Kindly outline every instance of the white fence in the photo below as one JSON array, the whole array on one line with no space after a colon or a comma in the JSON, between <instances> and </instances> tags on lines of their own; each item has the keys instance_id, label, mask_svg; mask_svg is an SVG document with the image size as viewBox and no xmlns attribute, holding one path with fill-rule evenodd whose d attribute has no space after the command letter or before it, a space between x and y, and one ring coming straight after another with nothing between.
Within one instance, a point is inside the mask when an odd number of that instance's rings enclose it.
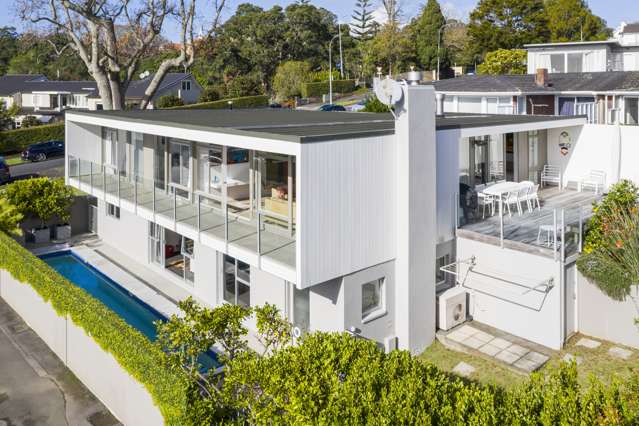
<instances>
[{"instance_id":1,"label":"white fence","mask_svg":"<svg viewBox=\"0 0 639 426\"><path fill-rule=\"evenodd\" d=\"M69 318L59 316L50 304L42 299L31 286L17 281L6 270L0 270L0 295L43 340L62 361L107 408L125 425L163 425L164 419L145 387L131 376L123 369L112 355L104 350L88 335Z\"/></svg>"}]
</instances>

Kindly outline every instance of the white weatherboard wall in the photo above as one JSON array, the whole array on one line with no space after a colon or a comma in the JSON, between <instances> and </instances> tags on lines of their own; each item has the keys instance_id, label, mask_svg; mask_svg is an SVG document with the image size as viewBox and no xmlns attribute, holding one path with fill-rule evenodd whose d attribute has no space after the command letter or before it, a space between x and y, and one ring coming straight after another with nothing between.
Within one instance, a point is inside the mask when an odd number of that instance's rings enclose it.
<instances>
[{"instance_id":1,"label":"white weatherboard wall","mask_svg":"<svg viewBox=\"0 0 639 426\"><path fill-rule=\"evenodd\" d=\"M596 337L632 347L639 348L639 328L634 322L639 316L639 288L635 286L630 295L623 301L616 301L608 297L594 284L577 272L577 281L578 327L580 332L588 336ZM605 315L600 314L605 312Z\"/></svg>"},{"instance_id":2,"label":"white weatherboard wall","mask_svg":"<svg viewBox=\"0 0 639 426\"><path fill-rule=\"evenodd\" d=\"M629 179L639 183L639 167L637 167L637 158L639 158L639 126L624 126L587 124L582 127L578 126L561 129L552 129L548 131L548 163L562 167L564 185L575 186L577 182L592 170L600 170L606 172L606 186L610 185L621 179ZM571 146L567 155L561 155L559 145L561 131L565 131L569 134L571 141Z\"/></svg>"},{"instance_id":3,"label":"white weatherboard wall","mask_svg":"<svg viewBox=\"0 0 639 426\"><path fill-rule=\"evenodd\" d=\"M30 285L19 282L4 270L0 270L0 295L47 344L60 359L107 408L125 425L163 425L164 421L162 416L147 390L121 367L112 355L106 352L81 328L74 323L70 318L58 316L50 303L44 301Z\"/></svg>"},{"instance_id":4,"label":"white weatherboard wall","mask_svg":"<svg viewBox=\"0 0 639 426\"><path fill-rule=\"evenodd\" d=\"M564 342L562 312L563 294L561 274L561 263L545 257L505 248L465 238L457 238L457 260L463 261L475 256L477 265L474 270L480 274L472 273L468 274L465 284L471 296L469 310L474 320L559 351ZM554 278L554 286L547 295L545 300L542 294L502 281L507 280L530 287L540 284L550 278ZM463 280L468 266L461 263L458 280Z\"/></svg>"},{"instance_id":5,"label":"white weatherboard wall","mask_svg":"<svg viewBox=\"0 0 639 426\"><path fill-rule=\"evenodd\" d=\"M301 154L297 159L298 178L297 182L298 218L298 247L301 257L297 263L299 288L304 288L346 275L365 268L391 260L395 254L395 236L394 232L395 216L395 149L393 136L379 136L301 144Z\"/></svg>"}]
</instances>

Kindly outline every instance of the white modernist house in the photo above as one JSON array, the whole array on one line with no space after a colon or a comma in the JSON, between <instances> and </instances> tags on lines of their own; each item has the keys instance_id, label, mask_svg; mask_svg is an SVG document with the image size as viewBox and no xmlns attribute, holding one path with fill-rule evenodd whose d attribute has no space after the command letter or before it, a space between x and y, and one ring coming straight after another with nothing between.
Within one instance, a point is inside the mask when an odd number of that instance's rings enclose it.
<instances>
[{"instance_id":1,"label":"white modernist house","mask_svg":"<svg viewBox=\"0 0 639 426\"><path fill-rule=\"evenodd\" d=\"M601 41L567 42L534 44L524 45L528 52L527 66L529 74L534 74L537 69L544 68L553 73L603 72L612 71L639 71L639 23L623 23L615 32L612 39Z\"/></svg>"},{"instance_id":2,"label":"white modernist house","mask_svg":"<svg viewBox=\"0 0 639 426\"><path fill-rule=\"evenodd\" d=\"M471 318L556 349L581 325L576 314L577 299L567 297L578 281L573 262L580 251L581 227L590 214L594 191L571 189L592 171L604 166L607 177L596 192L633 170L626 163L620 175L613 157L618 145L610 143L605 154L590 152L606 133L594 134L583 117L456 114L436 115L435 91L429 86L405 86L395 117L385 114L263 110L191 111L174 110L66 112L67 183L96 197L97 233L103 242L118 249L142 267L160 274L177 287L211 307L225 302L247 305L276 304L302 334L306 330L350 331L390 349L397 347L419 353L433 341L437 327L437 301L444 301L450 286L464 294L463 313L455 323ZM555 187L537 192L541 207L529 212L523 197L518 209L510 194L519 181L540 182L546 164L557 165L560 175ZM486 198L482 194L489 187L502 197ZM635 149L627 138L622 149ZM482 215L482 204L488 200L491 205ZM449 308L440 303L441 314Z\"/></svg>"}]
</instances>

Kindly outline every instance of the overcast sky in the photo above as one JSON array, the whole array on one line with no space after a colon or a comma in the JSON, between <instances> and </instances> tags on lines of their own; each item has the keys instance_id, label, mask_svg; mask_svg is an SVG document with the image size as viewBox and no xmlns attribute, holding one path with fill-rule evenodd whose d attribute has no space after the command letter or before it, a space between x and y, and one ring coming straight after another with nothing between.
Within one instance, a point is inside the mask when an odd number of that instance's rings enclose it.
<instances>
[{"instance_id":1,"label":"overcast sky","mask_svg":"<svg viewBox=\"0 0 639 426\"><path fill-rule=\"evenodd\" d=\"M604 18L610 27L614 28L624 21L628 22L639 21L639 0L590 0L589 4L594 13ZM310 0L313 4L327 8L337 15L341 23L349 22L355 0ZM450 17L465 19L477 3L477 0L441 0L442 7L446 15ZM15 16L13 9L14 0L0 0L0 4L4 13L0 14L0 25L9 25L21 28L22 24ZM426 0L399 0L402 6L404 19L408 19L417 14ZM259 0L251 2L264 8L268 8L276 4L285 5L294 1ZM228 5L224 16L230 16L238 5L247 1L245 0L227 0ZM206 0L198 0L201 6L200 25L205 25L209 15L206 11ZM176 32L172 23L166 27L166 35L170 38L175 38ZM374 4L379 5L382 0L375 0Z\"/></svg>"}]
</instances>

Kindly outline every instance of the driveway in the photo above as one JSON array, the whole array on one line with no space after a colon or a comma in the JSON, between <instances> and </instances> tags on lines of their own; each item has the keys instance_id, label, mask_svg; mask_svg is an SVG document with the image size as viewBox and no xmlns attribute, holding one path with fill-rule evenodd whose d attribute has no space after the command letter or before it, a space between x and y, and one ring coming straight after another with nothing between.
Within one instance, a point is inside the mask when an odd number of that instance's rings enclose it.
<instances>
[{"instance_id":1,"label":"driveway","mask_svg":"<svg viewBox=\"0 0 639 426\"><path fill-rule=\"evenodd\" d=\"M116 419L64 365L46 345L0 297L0 426L78 425L107 426L119 425Z\"/></svg>"},{"instance_id":2,"label":"driveway","mask_svg":"<svg viewBox=\"0 0 639 426\"><path fill-rule=\"evenodd\" d=\"M22 178L35 176L64 177L64 157L58 157L56 158L50 159L40 162L29 162L16 165L10 167L10 171L12 178Z\"/></svg>"}]
</instances>

